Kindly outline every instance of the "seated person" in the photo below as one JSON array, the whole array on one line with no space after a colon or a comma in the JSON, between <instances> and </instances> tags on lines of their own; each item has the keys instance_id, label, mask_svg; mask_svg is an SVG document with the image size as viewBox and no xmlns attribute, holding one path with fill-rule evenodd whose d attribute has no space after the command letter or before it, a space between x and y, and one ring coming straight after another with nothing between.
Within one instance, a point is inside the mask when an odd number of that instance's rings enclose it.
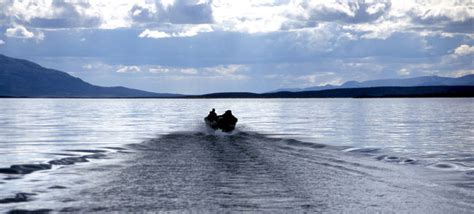
<instances>
[{"instance_id":1,"label":"seated person","mask_svg":"<svg viewBox=\"0 0 474 214\"><path fill-rule=\"evenodd\" d=\"M216 129L218 128L217 124L218 120L218 117L216 113L214 107L209 113L209 114L205 119L206 124L210 126L211 128Z\"/></svg>"},{"instance_id":2,"label":"seated person","mask_svg":"<svg viewBox=\"0 0 474 214\"><path fill-rule=\"evenodd\" d=\"M209 114L206 118L210 121L217 121L218 116L217 115L214 108L209 112Z\"/></svg>"},{"instance_id":3,"label":"seated person","mask_svg":"<svg viewBox=\"0 0 474 214\"><path fill-rule=\"evenodd\" d=\"M233 130L238 120L237 118L233 116L231 110L227 110L223 115L219 116L217 121L218 121L217 125L221 130L225 132L229 132Z\"/></svg>"}]
</instances>

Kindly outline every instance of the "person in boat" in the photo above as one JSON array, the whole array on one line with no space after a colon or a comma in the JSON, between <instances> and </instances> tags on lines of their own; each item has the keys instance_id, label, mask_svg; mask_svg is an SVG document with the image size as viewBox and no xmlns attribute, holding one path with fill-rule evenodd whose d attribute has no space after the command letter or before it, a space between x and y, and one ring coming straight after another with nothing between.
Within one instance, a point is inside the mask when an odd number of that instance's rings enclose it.
<instances>
[{"instance_id":1,"label":"person in boat","mask_svg":"<svg viewBox=\"0 0 474 214\"><path fill-rule=\"evenodd\" d=\"M238 120L234 115L233 117L231 110L227 110L224 114L219 116L217 122L217 127L223 131L225 132L229 132L235 129L235 126Z\"/></svg>"},{"instance_id":2,"label":"person in boat","mask_svg":"<svg viewBox=\"0 0 474 214\"><path fill-rule=\"evenodd\" d=\"M209 113L209 114L205 119L206 124L210 126L211 128L216 129L219 127L217 125L218 121L218 117L216 113L214 107Z\"/></svg>"},{"instance_id":3,"label":"person in boat","mask_svg":"<svg viewBox=\"0 0 474 214\"><path fill-rule=\"evenodd\" d=\"M218 116L217 115L214 108L208 113L210 114L206 117L211 121L217 121Z\"/></svg>"}]
</instances>

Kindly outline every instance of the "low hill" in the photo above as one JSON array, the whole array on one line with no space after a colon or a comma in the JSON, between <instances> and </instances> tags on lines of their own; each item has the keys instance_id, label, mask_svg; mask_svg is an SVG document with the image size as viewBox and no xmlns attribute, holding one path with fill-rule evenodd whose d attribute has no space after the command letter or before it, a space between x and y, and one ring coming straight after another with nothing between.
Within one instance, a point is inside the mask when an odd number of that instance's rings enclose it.
<instances>
[{"instance_id":1,"label":"low hill","mask_svg":"<svg viewBox=\"0 0 474 214\"><path fill-rule=\"evenodd\" d=\"M93 85L82 80L80 78L74 77L64 72L52 69L45 68L37 64L30 61L8 57L0 54L0 96L3 97L175 97L179 95L171 94L163 94L155 93L122 87L104 87Z\"/></svg>"},{"instance_id":2,"label":"low hill","mask_svg":"<svg viewBox=\"0 0 474 214\"><path fill-rule=\"evenodd\" d=\"M450 77L428 76L416 77L412 78L400 79L384 79L364 81L360 82L356 81L349 81L341 85L331 85L319 86L304 88L293 88L277 89L268 93L287 91L291 92L310 91L316 91L332 89L353 88L383 87L405 87L428 86L474 86L474 74L464 76L455 78Z\"/></svg>"},{"instance_id":3,"label":"low hill","mask_svg":"<svg viewBox=\"0 0 474 214\"><path fill-rule=\"evenodd\" d=\"M474 86L417 86L415 87L380 87L358 88L334 89L315 91L289 92L277 92L260 94L254 93L238 92L218 93L208 94L196 96L187 96L187 98L371 98L394 97L474 97Z\"/></svg>"}]
</instances>

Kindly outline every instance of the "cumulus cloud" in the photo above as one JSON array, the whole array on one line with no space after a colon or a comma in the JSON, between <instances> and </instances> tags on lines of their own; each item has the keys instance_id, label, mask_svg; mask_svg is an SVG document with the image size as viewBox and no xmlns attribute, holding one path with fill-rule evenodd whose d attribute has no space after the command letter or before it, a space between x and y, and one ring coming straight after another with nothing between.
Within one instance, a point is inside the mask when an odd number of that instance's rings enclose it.
<instances>
[{"instance_id":1,"label":"cumulus cloud","mask_svg":"<svg viewBox=\"0 0 474 214\"><path fill-rule=\"evenodd\" d=\"M25 27L21 26L17 26L10 28L6 29L5 35L8 37L23 38L32 38L34 37L34 33L31 32L26 29Z\"/></svg>"},{"instance_id":2,"label":"cumulus cloud","mask_svg":"<svg viewBox=\"0 0 474 214\"><path fill-rule=\"evenodd\" d=\"M390 10L391 2L386 0L378 0L374 1L301 1L298 6L301 8L303 13L296 16L301 21L307 22L306 26L321 21L337 21L349 23L353 23L370 22L376 20Z\"/></svg>"},{"instance_id":3,"label":"cumulus cloud","mask_svg":"<svg viewBox=\"0 0 474 214\"><path fill-rule=\"evenodd\" d=\"M172 1L152 1L147 4L139 4L135 5L130 9L130 13L134 21L138 23L160 23L183 24L197 24L212 23L213 21L212 10L210 1L200 1L178 0Z\"/></svg>"},{"instance_id":4,"label":"cumulus cloud","mask_svg":"<svg viewBox=\"0 0 474 214\"><path fill-rule=\"evenodd\" d=\"M322 1L316 0L266 1L261 2L253 1L238 1L216 0L213 4L213 11L216 27L225 31L234 31L250 33L266 33L280 31L293 31L297 29L311 29L318 28L321 24L330 23L337 24L344 30L339 33L352 33L361 34L360 38L373 39L385 39L396 33L416 33L424 36L430 34L437 34L450 37L454 32L472 36L472 29L474 17L472 1L422 1L393 1L387 0L353 1L329 0Z\"/></svg>"},{"instance_id":5,"label":"cumulus cloud","mask_svg":"<svg viewBox=\"0 0 474 214\"><path fill-rule=\"evenodd\" d=\"M474 21L473 2L470 0L446 1L442 1L438 0L438 1L423 2L419 2L411 7L406 11L406 15L410 16L411 20L416 24L422 25L426 28L443 28L443 30L450 32L472 32L472 26L474 25Z\"/></svg>"},{"instance_id":6,"label":"cumulus cloud","mask_svg":"<svg viewBox=\"0 0 474 214\"><path fill-rule=\"evenodd\" d=\"M472 26L474 25L473 1L459 1L368 1L364 2L356 1L341 2L339 1L333 2L329 1L310 3L303 1L308 6L291 17L296 17L289 20L288 23L292 23L296 27L303 27L314 26L322 22L335 22L340 24L346 30L357 32L362 34L361 38L374 39L386 39L395 33L415 33L423 36L436 34L444 36L451 36L454 34L462 34L472 37ZM305 15L308 11L314 11L309 15Z\"/></svg>"},{"instance_id":7,"label":"cumulus cloud","mask_svg":"<svg viewBox=\"0 0 474 214\"><path fill-rule=\"evenodd\" d=\"M472 36L472 27L474 24L474 13L472 9L474 5L473 1L469 0L446 1L438 0L434 0L430 1L392 1L393 6L390 15L387 19L387 22L398 22L402 21L406 23L404 27L399 29L398 31L409 31L417 33L421 35L440 35L444 37L451 37L454 35L459 35Z\"/></svg>"},{"instance_id":8,"label":"cumulus cloud","mask_svg":"<svg viewBox=\"0 0 474 214\"><path fill-rule=\"evenodd\" d=\"M467 44L463 44L461 45L454 50L454 54L460 56L468 55L473 54L474 54L474 46L466 45Z\"/></svg>"},{"instance_id":9,"label":"cumulus cloud","mask_svg":"<svg viewBox=\"0 0 474 214\"><path fill-rule=\"evenodd\" d=\"M44 35L43 33L39 31L35 33L34 33L31 31L30 31L23 26L19 25L17 25L6 29L5 34L8 37L18 38L27 39L31 39L42 40L44 39Z\"/></svg>"},{"instance_id":10,"label":"cumulus cloud","mask_svg":"<svg viewBox=\"0 0 474 214\"><path fill-rule=\"evenodd\" d=\"M14 0L10 1L0 1L0 23L11 24L17 23L28 27L52 29L63 28L95 28L110 29L148 25L156 25L160 23L183 24L200 24L213 22L212 13L211 2L205 1L182 0L166 1L141 0L137 1L119 0L89 1L75 1L61 0L47 1L25 0L23 1Z\"/></svg>"},{"instance_id":11,"label":"cumulus cloud","mask_svg":"<svg viewBox=\"0 0 474 214\"><path fill-rule=\"evenodd\" d=\"M212 2L212 7L214 22L222 31L235 31L249 33L263 33L279 31L281 27L282 23L284 23L286 19L283 11L288 10L290 5L287 3L281 3L277 1L242 1L220 0L216 0Z\"/></svg>"},{"instance_id":12,"label":"cumulus cloud","mask_svg":"<svg viewBox=\"0 0 474 214\"><path fill-rule=\"evenodd\" d=\"M4 10L0 9L0 16L2 15L8 18L10 23L16 23L28 26L28 27L47 28L64 28L87 27L95 27L99 26L101 20L100 15L90 3L83 1L67 1L63 0L47 1L38 1L26 0L24 1L2 1L1 5Z\"/></svg>"},{"instance_id":13,"label":"cumulus cloud","mask_svg":"<svg viewBox=\"0 0 474 214\"><path fill-rule=\"evenodd\" d=\"M152 30L146 29L141 33L140 32L139 37L142 38L155 38L153 39L167 38L172 37L172 35L168 33L156 30Z\"/></svg>"},{"instance_id":14,"label":"cumulus cloud","mask_svg":"<svg viewBox=\"0 0 474 214\"><path fill-rule=\"evenodd\" d=\"M6 42L0 39L0 45L6 44L4 43Z\"/></svg>"},{"instance_id":15,"label":"cumulus cloud","mask_svg":"<svg viewBox=\"0 0 474 214\"><path fill-rule=\"evenodd\" d=\"M140 67L136 66L125 66L121 65L116 71L116 72L121 73L132 73L139 72L141 71Z\"/></svg>"},{"instance_id":16,"label":"cumulus cloud","mask_svg":"<svg viewBox=\"0 0 474 214\"><path fill-rule=\"evenodd\" d=\"M248 33L267 33L307 28L316 28L323 23L334 23L345 29L339 33L359 33L363 35L359 38L376 39L385 39L397 32L414 32L425 35L432 33L448 36L455 34L469 35L473 38L472 28L474 21L473 2L469 0L445 1L439 0L399 1L381 0L359 1L325 0L248 1L220 0L148 0L128 1L124 0L80 1L57 0L53 1L13 0L11 1L0 1L0 24L11 26L16 24L31 28L51 29L90 28L112 29L121 28L135 28L146 29L141 35L148 38L191 37L200 33L214 31L234 31ZM191 26L200 26L195 29Z\"/></svg>"}]
</instances>

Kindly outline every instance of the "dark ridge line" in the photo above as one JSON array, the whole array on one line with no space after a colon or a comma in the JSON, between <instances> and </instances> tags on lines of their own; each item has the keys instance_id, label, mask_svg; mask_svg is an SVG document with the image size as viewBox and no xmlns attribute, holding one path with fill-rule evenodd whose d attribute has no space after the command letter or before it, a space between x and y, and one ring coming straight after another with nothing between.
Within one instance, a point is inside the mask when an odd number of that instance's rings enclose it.
<instances>
[{"instance_id":1,"label":"dark ridge line","mask_svg":"<svg viewBox=\"0 0 474 214\"><path fill-rule=\"evenodd\" d=\"M381 87L359 88L354 88L332 89L316 91L288 92L281 92L265 93L261 94L245 92L238 92L216 93L201 95L189 96L184 98L419 98L442 97L474 97L474 86L416 86L412 87Z\"/></svg>"},{"instance_id":2,"label":"dark ridge line","mask_svg":"<svg viewBox=\"0 0 474 214\"><path fill-rule=\"evenodd\" d=\"M161 96L153 97L109 97L99 96L95 97L91 96L1 96L0 94L0 98L9 99L27 98L28 99L175 99L184 98L189 95L185 95L173 97L159 97Z\"/></svg>"},{"instance_id":3,"label":"dark ridge line","mask_svg":"<svg viewBox=\"0 0 474 214\"><path fill-rule=\"evenodd\" d=\"M285 98L438 98L446 97L453 98L474 97L474 86L416 86L404 87L392 86L390 87L349 88L333 89L311 91L291 92L287 91L267 93L237 92L224 92L199 95L183 95L168 97L162 97L158 96L154 97L111 97L71 96L0 96L0 98L32 98L39 99L43 98L66 99L217 99L226 98L230 99L235 98L264 98L268 99Z\"/></svg>"}]
</instances>

